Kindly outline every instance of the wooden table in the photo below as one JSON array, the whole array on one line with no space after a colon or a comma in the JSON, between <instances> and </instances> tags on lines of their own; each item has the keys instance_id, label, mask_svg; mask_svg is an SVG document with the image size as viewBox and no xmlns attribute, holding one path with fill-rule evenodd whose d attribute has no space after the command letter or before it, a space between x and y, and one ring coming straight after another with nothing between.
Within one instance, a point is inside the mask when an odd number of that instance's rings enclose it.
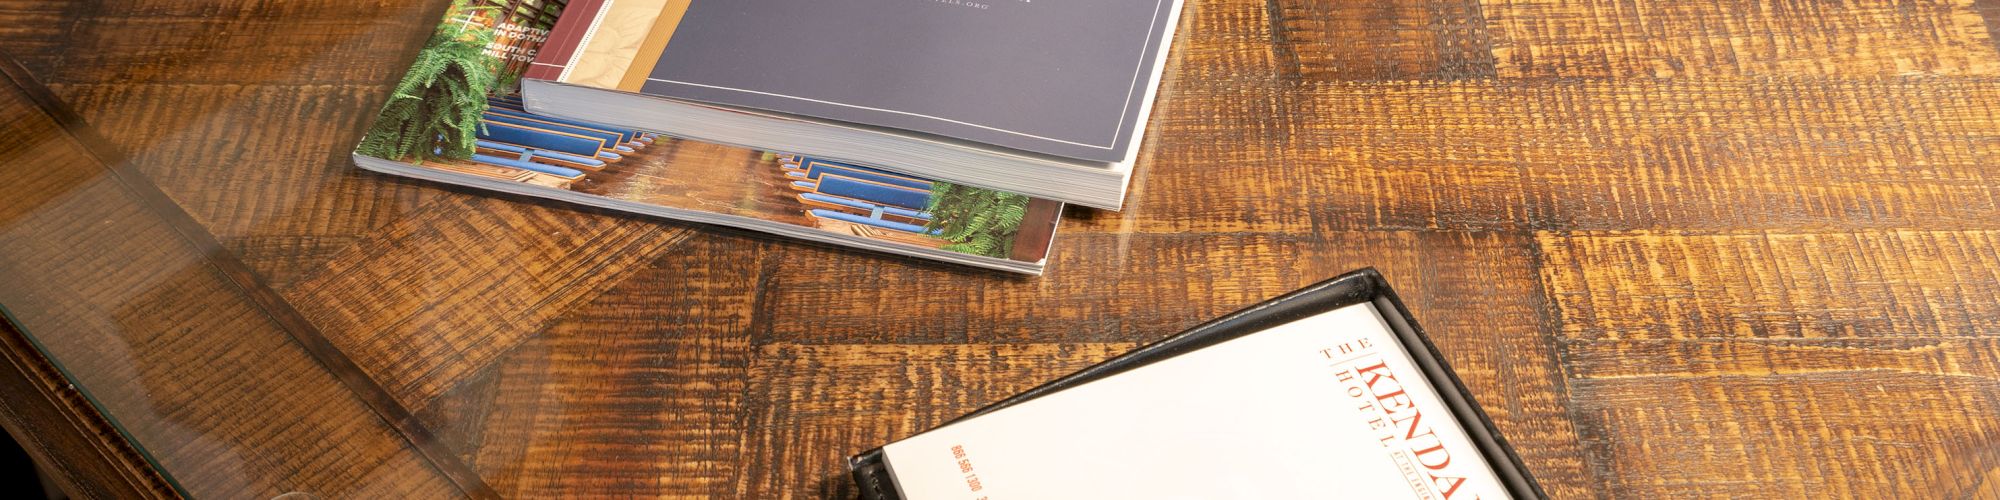
<instances>
[{"instance_id":1,"label":"wooden table","mask_svg":"<svg viewBox=\"0 0 2000 500\"><path fill-rule=\"evenodd\" d=\"M0 422L80 496L264 497L300 490L325 498L596 495L847 498L841 458L1220 314L1357 267L1376 266L1388 276L1546 488L1556 497L2000 497L2000 43L2000 4L1983 0L1634 2L1191 0L1125 212L1069 210L1045 278L1022 278L384 177L353 169L346 154L441 10L444 2L0 0L0 298L13 320L0 342Z\"/></svg>"}]
</instances>

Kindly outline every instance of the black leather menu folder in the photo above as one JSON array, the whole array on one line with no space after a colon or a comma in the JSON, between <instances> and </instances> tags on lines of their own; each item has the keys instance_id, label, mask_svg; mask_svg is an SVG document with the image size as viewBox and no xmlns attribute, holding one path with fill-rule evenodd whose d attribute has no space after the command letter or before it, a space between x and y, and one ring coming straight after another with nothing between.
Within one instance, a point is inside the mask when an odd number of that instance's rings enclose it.
<instances>
[{"instance_id":1,"label":"black leather menu folder","mask_svg":"<svg viewBox=\"0 0 2000 500\"><path fill-rule=\"evenodd\" d=\"M1496 490L1515 498L1542 498L1547 497L1521 461L1377 271L1364 268L1235 312L1011 397L946 423L941 429L1175 357L1201 350L1238 338L1355 305L1366 304L1378 313L1401 351L1432 388L1451 417L1444 421L1461 429L1477 454L1491 471ZM895 477L885 459L884 448L876 448L849 458L849 466L865 500L901 500ZM1418 456L1413 459L1397 458L1407 475L1412 462L1428 465L1427 457ZM982 498L976 479L965 498ZM1172 441L1177 436L1158 436L1157 440ZM1419 498L1434 493L1418 490ZM1014 481L1033 481L1015 476ZM1479 462L1461 459L1460 463Z\"/></svg>"}]
</instances>

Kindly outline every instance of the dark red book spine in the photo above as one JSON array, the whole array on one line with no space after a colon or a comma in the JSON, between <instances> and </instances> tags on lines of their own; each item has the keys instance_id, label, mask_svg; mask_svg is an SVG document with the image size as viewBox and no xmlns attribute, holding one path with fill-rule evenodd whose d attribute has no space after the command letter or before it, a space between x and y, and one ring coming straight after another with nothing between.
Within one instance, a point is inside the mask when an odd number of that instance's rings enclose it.
<instances>
[{"instance_id":1,"label":"dark red book spine","mask_svg":"<svg viewBox=\"0 0 2000 500\"><path fill-rule=\"evenodd\" d=\"M568 62L581 46L582 40L601 11L606 0L577 0L568 4L548 38L523 76L528 79L555 80L560 77Z\"/></svg>"}]
</instances>

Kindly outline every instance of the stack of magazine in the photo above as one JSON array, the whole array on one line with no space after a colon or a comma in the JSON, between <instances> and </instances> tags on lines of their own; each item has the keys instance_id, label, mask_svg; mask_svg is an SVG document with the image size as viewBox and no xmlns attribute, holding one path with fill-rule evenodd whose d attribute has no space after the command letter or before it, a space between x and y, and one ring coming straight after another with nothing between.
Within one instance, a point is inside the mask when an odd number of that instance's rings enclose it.
<instances>
[{"instance_id":1,"label":"stack of magazine","mask_svg":"<svg viewBox=\"0 0 2000 500\"><path fill-rule=\"evenodd\" d=\"M369 170L656 216L745 228L809 240L1036 275L1042 271L1065 203L1119 210L1181 8L1180 0L1096 0L1089 2L1032 2L1025 0L540 0L455 0L357 148L354 161Z\"/></svg>"}]
</instances>

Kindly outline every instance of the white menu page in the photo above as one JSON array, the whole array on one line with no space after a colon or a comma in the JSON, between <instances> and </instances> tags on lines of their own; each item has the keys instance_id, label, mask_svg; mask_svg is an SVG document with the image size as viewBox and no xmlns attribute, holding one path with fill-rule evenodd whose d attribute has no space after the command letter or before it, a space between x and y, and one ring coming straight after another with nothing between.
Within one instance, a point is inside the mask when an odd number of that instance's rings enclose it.
<instances>
[{"instance_id":1,"label":"white menu page","mask_svg":"<svg viewBox=\"0 0 2000 500\"><path fill-rule=\"evenodd\" d=\"M886 445L884 458L904 497L909 500L1190 499L1396 498L1458 500L1509 498L1498 479L1371 304L1362 303L1317 315L1140 367Z\"/></svg>"}]
</instances>

